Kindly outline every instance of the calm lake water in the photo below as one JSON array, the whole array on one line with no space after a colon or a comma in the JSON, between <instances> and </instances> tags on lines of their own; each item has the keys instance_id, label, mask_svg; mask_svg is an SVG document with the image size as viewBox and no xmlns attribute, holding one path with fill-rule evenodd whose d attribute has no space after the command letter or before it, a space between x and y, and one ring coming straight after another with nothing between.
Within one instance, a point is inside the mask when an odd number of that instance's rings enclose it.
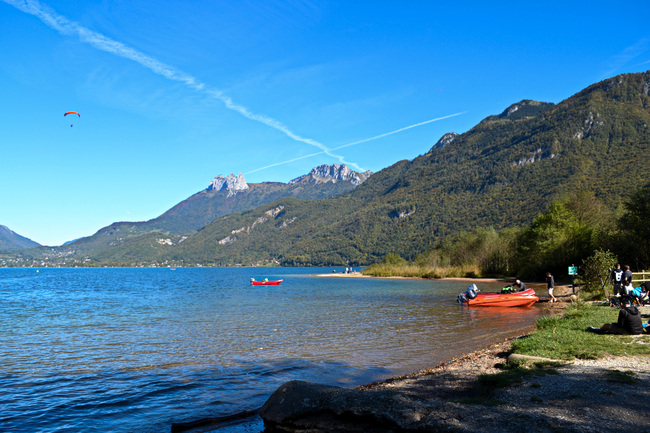
<instances>
[{"instance_id":1,"label":"calm lake water","mask_svg":"<svg viewBox=\"0 0 650 433\"><path fill-rule=\"evenodd\" d=\"M456 297L469 284L464 282L314 277L320 273L331 273L333 268L218 268L34 269L0 269L0 431L23 432L168 432L172 423L225 415L260 407L275 389L288 380L299 379L344 386L355 386L430 367L478 347L500 341L534 322L541 314L537 307L500 309L462 307L456 303ZM286 280L279 287L251 287L250 277ZM259 432L261 427L259 420L218 430ZM501 288L501 284L479 284L486 291Z\"/></svg>"}]
</instances>

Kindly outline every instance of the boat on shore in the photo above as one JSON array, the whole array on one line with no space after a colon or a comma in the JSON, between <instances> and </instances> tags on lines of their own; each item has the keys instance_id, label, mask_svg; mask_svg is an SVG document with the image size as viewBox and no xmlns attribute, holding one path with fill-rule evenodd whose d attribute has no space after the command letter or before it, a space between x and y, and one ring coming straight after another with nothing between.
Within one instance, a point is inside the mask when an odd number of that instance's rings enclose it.
<instances>
[{"instance_id":1,"label":"boat on shore","mask_svg":"<svg viewBox=\"0 0 650 433\"><path fill-rule=\"evenodd\" d=\"M490 293L480 292L474 283L473 284L468 287L466 291L460 294L458 298L459 303L470 306L501 307L527 307L531 306L539 300L532 288L521 292L501 293Z\"/></svg>"},{"instance_id":2,"label":"boat on shore","mask_svg":"<svg viewBox=\"0 0 650 433\"><path fill-rule=\"evenodd\" d=\"M251 279L251 285L256 286L275 286L280 285L283 281L283 279L277 280L269 280L267 279L263 280L259 280L259 281L252 278Z\"/></svg>"}]
</instances>

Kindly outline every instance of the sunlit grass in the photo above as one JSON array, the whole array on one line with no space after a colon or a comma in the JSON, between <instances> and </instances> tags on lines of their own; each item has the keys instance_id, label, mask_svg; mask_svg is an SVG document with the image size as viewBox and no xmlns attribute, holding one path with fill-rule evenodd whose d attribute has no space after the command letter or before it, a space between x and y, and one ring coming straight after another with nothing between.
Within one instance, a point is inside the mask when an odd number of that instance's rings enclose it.
<instances>
[{"instance_id":1,"label":"sunlit grass","mask_svg":"<svg viewBox=\"0 0 650 433\"><path fill-rule=\"evenodd\" d=\"M606 306L601 306L589 304L582 302L576 302L567 308L563 317L544 317L538 320L536 332L527 337L514 341L512 348L514 353L564 360L579 359L599 359L608 354L618 356L650 354L650 335L635 336L605 335L591 333L586 331L589 326L599 327L606 323L613 323L617 321L619 309Z\"/></svg>"}]
</instances>

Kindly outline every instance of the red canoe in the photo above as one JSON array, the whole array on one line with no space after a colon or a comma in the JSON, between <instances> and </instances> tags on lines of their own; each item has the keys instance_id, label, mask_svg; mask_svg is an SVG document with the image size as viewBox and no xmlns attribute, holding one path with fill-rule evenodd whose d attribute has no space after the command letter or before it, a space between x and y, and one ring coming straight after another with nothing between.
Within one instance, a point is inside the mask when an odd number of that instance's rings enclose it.
<instances>
[{"instance_id":1,"label":"red canoe","mask_svg":"<svg viewBox=\"0 0 650 433\"><path fill-rule=\"evenodd\" d=\"M511 293L490 293L478 292L476 285L471 285L465 293L459 295L458 302L470 306L513 307L526 307L530 306L539 300L532 288L524 291Z\"/></svg>"},{"instance_id":2,"label":"red canoe","mask_svg":"<svg viewBox=\"0 0 650 433\"><path fill-rule=\"evenodd\" d=\"M477 297L467 301L467 305L472 306L483 306L506 307L527 307L532 305L540 299L535 294L533 289L529 289L528 291L512 293L511 294L489 293L479 293ZM526 292L531 292L533 293L526 294Z\"/></svg>"},{"instance_id":3,"label":"red canoe","mask_svg":"<svg viewBox=\"0 0 650 433\"><path fill-rule=\"evenodd\" d=\"M536 296L534 289L529 289L520 292L504 293L479 292L477 293L477 297L508 294L508 295L525 296Z\"/></svg>"},{"instance_id":4,"label":"red canoe","mask_svg":"<svg viewBox=\"0 0 650 433\"><path fill-rule=\"evenodd\" d=\"M283 282L283 278L279 280L263 280L261 281L251 280L251 284L255 286L273 285L271 286L279 285Z\"/></svg>"}]
</instances>

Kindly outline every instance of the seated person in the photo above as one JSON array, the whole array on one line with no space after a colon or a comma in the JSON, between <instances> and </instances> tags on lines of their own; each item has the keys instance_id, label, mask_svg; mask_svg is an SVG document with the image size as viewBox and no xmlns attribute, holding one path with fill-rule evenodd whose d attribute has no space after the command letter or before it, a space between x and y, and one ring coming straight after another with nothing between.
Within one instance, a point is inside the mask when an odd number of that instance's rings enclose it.
<instances>
[{"instance_id":1,"label":"seated person","mask_svg":"<svg viewBox=\"0 0 650 433\"><path fill-rule=\"evenodd\" d=\"M639 303L643 305L644 304L650 303L650 281L647 281L640 285L641 292L641 296L637 299L639 299Z\"/></svg>"},{"instance_id":2,"label":"seated person","mask_svg":"<svg viewBox=\"0 0 650 433\"><path fill-rule=\"evenodd\" d=\"M648 293L646 288L642 285L633 289L632 293L629 295L637 301L639 305L643 305L644 303L648 301Z\"/></svg>"},{"instance_id":3,"label":"seated person","mask_svg":"<svg viewBox=\"0 0 650 433\"><path fill-rule=\"evenodd\" d=\"M630 300L626 297L621 297L621 308L619 312L617 323L604 324L601 328L590 327L587 331L599 333L611 333L623 335L638 335L643 333L643 326L640 313L636 307L631 306Z\"/></svg>"}]
</instances>

